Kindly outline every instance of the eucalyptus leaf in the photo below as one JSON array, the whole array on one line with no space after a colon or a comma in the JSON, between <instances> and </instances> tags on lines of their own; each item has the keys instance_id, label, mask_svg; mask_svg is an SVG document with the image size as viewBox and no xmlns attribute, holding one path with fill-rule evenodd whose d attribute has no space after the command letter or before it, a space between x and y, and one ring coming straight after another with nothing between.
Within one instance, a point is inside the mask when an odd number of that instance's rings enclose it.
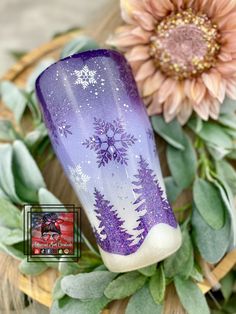
<instances>
[{"instance_id":1,"label":"eucalyptus leaf","mask_svg":"<svg viewBox=\"0 0 236 314\"><path fill-rule=\"evenodd\" d=\"M7 200L10 201L10 199L2 189L0 186L0 199L2 199L2 198ZM1 183L1 179L0 181Z\"/></svg>"},{"instance_id":2,"label":"eucalyptus leaf","mask_svg":"<svg viewBox=\"0 0 236 314\"><path fill-rule=\"evenodd\" d=\"M15 186L14 178L12 170L12 160L13 152L12 145L8 144L0 144L0 186L5 193L12 201L16 203L21 204L23 203L17 195L16 193Z\"/></svg>"},{"instance_id":3,"label":"eucalyptus leaf","mask_svg":"<svg viewBox=\"0 0 236 314\"><path fill-rule=\"evenodd\" d=\"M43 122L38 126L32 131L27 134L25 138L25 142L27 146L31 148L46 137L47 137L48 133L46 128Z\"/></svg>"},{"instance_id":4,"label":"eucalyptus leaf","mask_svg":"<svg viewBox=\"0 0 236 314\"><path fill-rule=\"evenodd\" d=\"M168 199L170 203L174 203L178 197L181 193L183 188L176 184L176 183L173 177L169 176L171 177L166 177L164 178L165 188L166 186L167 199Z\"/></svg>"},{"instance_id":5,"label":"eucalyptus leaf","mask_svg":"<svg viewBox=\"0 0 236 314\"><path fill-rule=\"evenodd\" d=\"M26 87L26 91L28 92L32 92L35 88L35 82L38 76L47 68L55 62L55 60L51 58L47 58L49 59L44 59L36 66L34 70L28 78L27 80Z\"/></svg>"},{"instance_id":6,"label":"eucalyptus leaf","mask_svg":"<svg viewBox=\"0 0 236 314\"><path fill-rule=\"evenodd\" d=\"M61 299L57 300L54 301L50 310L50 314L97 314L101 313L101 311L110 301L110 300L103 296L103 297L95 299L88 301L81 301L77 299L73 299L68 297L69 296L66 296Z\"/></svg>"},{"instance_id":7,"label":"eucalyptus leaf","mask_svg":"<svg viewBox=\"0 0 236 314\"><path fill-rule=\"evenodd\" d=\"M157 116L152 116L151 120L154 131L160 136L169 144L177 149L183 150L185 149L184 134L182 129L179 123L176 119L168 123L167 124L162 116L159 116L155 115Z\"/></svg>"},{"instance_id":8,"label":"eucalyptus leaf","mask_svg":"<svg viewBox=\"0 0 236 314\"><path fill-rule=\"evenodd\" d=\"M176 275L181 275L187 277L189 277L192 271L194 262L193 257L193 249L191 239L186 225L182 229L182 244L180 248L173 254L164 260L164 268L166 276L170 278L175 276Z\"/></svg>"},{"instance_id":9,"label":"eucalyptus leaf","mask_svg":"<svg viewBox=\"0 0 236 314\"><path fill-rule=\"evenodd\" d=\"M10 245L24 241L23 240L23 230L21 229L9 229L5 227L0 226L0 242L6 245ZM1 217L0 219L0 225L1 223Z\"/></svg>"},{"instance_id":10,"label":"eucalyptus leaf","mask_svg":"<svg viewBox=\"0 0 236 314\"><path fill-rule=\"evenodd\" d=\"M21 119L25 109L26 105L26 99L23 94L21 90L14 84L9 81L2 81L0 84L0 93L3 101L6 106L12 111L17 122L19 123Z\"/></svg>"},{"instance_id":11,"label":"eucalyptus leaf","mask_svg":"<svg viewBox=\"0 0 236 314\"><path fill-rule=\"evenodd\" d=\"M133 271L133 272L126 273L121 275L110 283L106 288L104 292L105 296L110 299L122 299L129 296L133 294L138 290L144 285L147 278L138 272L137 271Z\"/></svg>"},{"instance_id":12,"label":"eucalyptus leaf","mask_svg":"<svg viewBox=\"0 0 236 314\"><path fill-rule=\"evenodd\" d=\"M0 226L12 229L21 229L23 228L22 223L21 213L19 209L16 207L10 202L5 199L1 198L0 199ZM1 238L0 240L1 242Z\"/></svg>"},{"instance_id":13,"label":"eucalyptus leaf","mask_svg":"<svg viewBox=\"0 0 236 314\"><path fill-rule=\"evenodd\" d=\"M220 146L214 145L210 143L206 143L207 148L209 152L213 158L214 159L217 161L217 160L221 160L227 156L232 152L232 149L224 148Z\"/></svg>"},{"instance_id":14,"label":"eucalyptus leaf","mask_svg":"<svg viewBox=\"0 0 236 314\"><path fill-rule=\"evenodd\" d=\"M61 58L63 58L67 57L76 53L99 48L99 46L97 42L96 42L91 38L87 36L79 36L79 37L74 39L64 46L64 47L61 53Z\"/></svg>"},{"instance_id":15,"label":"eucalyptus leaf","mask_svg":"<svg viewBox=\"0 0 236 314\"><path fill-rule=\"evenodd\" d=\"M37 191L39 189L46 186L42 175L35 161L30 153L27 148L22 141L16 140L13 144L13 161L15 165L15 167L19 168L17 173L25 186L26 187Z\"/></svg>"},{"instance_id":16,"label":"eucalyptus leaf","mask_svg":"<svg viewBox=\"0 0 236 314\"><path fill-rule=\"evenodd\" d=\"M193 197L196 207L203 218L212 228L217 230L221 229L224 225L225 221L225 213L226 209L221 197L219 190L211 183L205 180L200 178L196 178L193 188Z\"/></svg>"},{"instance_id":17,"label":"eucalyptus leaf","mask_svg":"<svg viewBox=\"0 0 236 314\"><path fill-rule=\"evenodd\" d=\"M198 135L201 138L205 141L215 145L219 147L225 148L232 149L233 145L232 138L225 131L223 127L216 123L210 122L203 122L203 125L200 131L198 133L194 127L193 123L189 123L189 125L193 131L195 131Z\"/></svg>"},{"instance_id":18,"label":"eucalyptus leaf","mask_svg":"<svg viewBox=\"0 0 236 314\"><path fill-rule=\"evenodd\" d=\"M220 115L218 120L220 124L221 124L227 127L234 129L236 129L236 115L232 113L225 113Z\"/></svg>"},{"instance_id":19,"label":"eucalyptus leaf","mask_svg":"<svg viewBox=\"0 0 236 314\"><path fill-rule=\"evenodd\" d=\"M202 282L204 279L203 274L199 271L197 267L194 266L190 275L191 278L199 282Z\"/></svg>"},{"instance_id":20,"label":"eucalyptus leaf","mask_svg":"<svg viewBox=\"0 0 236 314\"><path fill-rule=\"evenodd\" d=\"M175 182L180 188L184 189L190 186L193 181L196 174L197 164L197 160L196 153L191 141L188 136L184 134L183 137L183 142L185 149L182 151L173 147L168 144L167 151L167 159L170 170Z\"/></svg>"},{"instance_id":21,"label":"eucalyptus leaf","mask_svg":"<svg viewBox=\"0 0 236 314\"><path fill-rule=\"evenodd\" d=\"M56 281L53 288L52 295L53 300L57 300L63 298L65 295L64 291L61 288L61 280L64 278L62 277L58 277Z\"/></svg>"},{"instance_id":22,"label":"eucalyptus leaf","mask_svg":"<svg viewBox=\"0 0 236 314\"><path fill-rule=\"evenodd\" d=\"M236 195L236 172L232 165L225 160L221 160L216 162L216 166L217 174L219 177L220 178L228 184L232 191L233 195Z\"/></svg>"},{"instance_id":23,"label":"eucalyptus leaf","mask_svg":"<svg viewBox=\"0 0 236 314\"><path fill-rule=\"evenodd\" d=\"M221 114L228 113L234 113L236 110L236 101L231 99L227 97L226 97L223 102L220 108L220 112Z\"/></svg>"},{"instance_id":24,"label":"eucalyptus leaf","mask_svg":"<svg viewBox=\"0 0 236 314\"><path fill-rule=\"evenodd\" d=\"M62 205L62 204L59 199L55 196L49 191L45 188L40 188L38 192L39 202L41 204L50 204L54 205L59 204L57 205ZM59 211L64 211L66 210L62 207L57 209Z\"/></svg>"},{"instance_id":25,"label":"eucalyptus leaf","mask_svg":"<svg viewBox=\"0 0 236 314\"><path fill-rule=\"evenodd\" d=\"M231 240L232 238L230 249L234 248L236 245L236 213L235 202L234 197L231 190L226 182L221 179L218 178L218 180L214 180L212 179L213 182L218 189L220 193L222 200L224 203L228 211L231 222Z\"/></svg>"},{"instance_id":26,"label":"eucalyptus leaf","mask_svg":"<svg viewBox=\"0 0 236 314\"><path fill-rule=\"evenodd\" d=\"M233 289L235 282L235 278L236 280L234 273L231 271L220 281L222 294L223 294L224 298L226 301L229 300L230 297L233 291Z\"/></svg>"},{"instance_id":27,"label":"eucalyptus leaf","mask_svg":"<svg viewBox=\"0 0 236 314\"><path fill-rule=\"evenodd\" d=\"M23 260L25 257L23 253L23 242L12 245L6 245L0 242L0 251L1 251L9 255L18 260Z\"/></svg>"},{"instance_id":28,"label":"eucalyptus leaf","mask_svg":"<svg viewBox=\"0 0 236 314\"><path fill-rule=\"evenodd\" d=\"M19 137L19 136L15 130L13 125L11 121L2 119L0 119L0 140L5 141L11 141Z\"/></svg>"},{"instance_id":29,"label":"eucalyptus leaf","mask_svg":"<svg viewBox=\"0 0 236 314\"><path fill-rule=\"evenodd\" d=\"M157 270L155 274L151 277L149 285L150 292L152 296L154 301L158 304L162 303L164 299L166 286L165 275L162 264L160 265Z\"/></svg>"},{"instance_id":30,"label":"eucalyptus leaf","mask_svg":"<svg viewBox=\"0 0 236 314\"><path fill-rule=\"evenodd\" d=\"M80 265L78 263L69 261L61 261L61 258L58 265L58 269L60 273L64 276L73 274L73 275L77 274L80 270Z\"/></svg>"},{"instance_id":31,"label":"eucalyptus leaf","mask_svg":"<svg viewBox=\"0 0 236 314\"><path fill-rule=\"evenodd\" d=\"M23 274L28 275L33 275L35 276L40 274L44 272L48 267L44 262L28 262L26 257L25 259L23 259L19 265L19 269Z\"/></svg>"},{"instance_id":32,"label":"eucalyptus leaf","mask_svg":"<svg viewBox=\"0 0 236 314\"><path fill-rule=\"evenodd\" d=\"M89 273L83 273L76 275L72 275L66 276L62 279L61 283L61 287L64 292L71 297L83 300L93 299L102 297L105 289L108 285L117 275L116 273L112 273L108 271L94 271Z\"/></svg>"},{"instance_id":33,"label":"eucalyptus leaf","mask_svg":"<svg viewBox=\"0 0 236 314\"><path fill-rule=\"evenodd\" d=\"M234 292L231 297L226 304L223 305L223 310L225 310L227 314L235 314L236 304L236 295Z\"/></svg>"},{"instance_id":34,"label":"eucalyptus leaf","mask_svg":"<svg viewBox=\"0 0 236 314\"><path fill-rule=\"evenodd\" d=\"M210 314L210 311L207 304L205 297L202 293L201 291L195 283L191 280L186 280L178 276L174 277L174 281L177 293L183 306L187 312L189 314Z\"/></svg>"},{"instance_id":35,"label":"eucalyptus leaf","mask_svg":"<svg viewBox=\"0 0 236 314\"><path fill-rule=\"evenodd\" d=\"M230 224L230 220L227 213L225 219L225 224L223 228L219 230L216 230L210 227L205 221L200 214L197 209L193 205L193 211L191 220L192 224L193 232L193 238L200 253L203 258L209 263L214 264L220 261L226 252L229 246L230 240L231 228Z\"/></svg>"},{"instance_id":36,"label":"eucalyptus leaf","mask_svg":"<svg viewBox=\"0 0 236 314\"><path fill-rule=\"evenodd\" d=\"M150 293L150 291L148 285L149 284L145 284L144 286L133 295L132 296L129 301L127 307L125 311L125 314L144 314L149 313L162 314L163 310L163 306L155 303Z\"/></svg>"},{"instance_id":37,"label":"eucalyptus leaf","mask_svg":"<svg viewBox=\"0 0 236 314\"><path fill-rule=\"evenodd\" d=\"M24 143L18 140L13 143L13 168L15 177L16 187L17 194L24 200L30 202L38 202L38 191L41 187L45 187L45 183L41 173L35 161L24 144Z\"/></svg>"},{"instance_id":38,"label":"eucalyptus leaf","mask_svg":"<svg viewBox=\"0 0 236 314\"><path fill-rule=\"evenodd\" d=\"M157 266L156 262L155 264L139 269L138 270L139 272L145 276L150 277L154 275L156 271L157 267Z\"/></svg>"}]
</instances>

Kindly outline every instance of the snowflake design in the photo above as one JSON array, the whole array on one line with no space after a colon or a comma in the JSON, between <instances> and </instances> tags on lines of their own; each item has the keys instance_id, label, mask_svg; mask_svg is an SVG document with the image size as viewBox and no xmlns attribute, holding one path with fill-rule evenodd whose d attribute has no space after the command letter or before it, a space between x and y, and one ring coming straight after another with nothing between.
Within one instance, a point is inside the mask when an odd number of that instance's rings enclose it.
<instances>
[{"instance_id":1,"label":"snowflake design","mask_svg":"<svg viewBox=\"0 0 236 314\"><path fill-rule=\"evenodd\" d=\"M149 128L146 133L147 133L149 139L150 139L154 141L154 134L152 130L152 129Z\"/></svg>"},{"instance_id":2,"label":"snowflake design","mask_svg":"<svg viewBox=\"0 0 236 314\"><path fill-rule=\"evenodd\" d=\"M98 167L105 166L109 161L113 160L121 164L127 165L128 158L127 157L127 152L128 148L134 144L137 140L134 136L126 132L122 122L120 119L113 120L112 124L101 119L94 118L94 123L95 134L87 139L82 143L84 145L91 150L94 150L97 154L97 159Z\"/></svg>"},{"instance_id":3,"label":"snowflake design","mask_svg":"<svg viewBox=\"0 0 236 314\"><path fill-rule=\"evenodd\" d=\"M96 72L95 70L90 70L86 64L82 69L83 70L75 70L74 72L74 76L75 74L77 78L75 82L76 85L82 85L83 89L85 89L91 84L95 84L98 82L95 80L95 76Z\"/></svg>"},{"instance_id":4,"label":"snowflake design","mask_svg":"<svg viewBox=\"0 0 236 314\"><path fill-rule=\"evenodd\" d=\"M72 135L72 132L70 131L71 125L67 124L66 121L62 121L58 126L58 128L60 135L66 137L66 139L68 135Z\"/></svg>"},{"instance_id":5,"label":"snowflake design","mask_svg":"<svg viewBox=\"0 0 236 314\"><path fill-rule=\"evenodd\" d=\"M84 173L83 173L82 169L80 165L78 165L75 167L74 168L69 166L70 176L71 179L75 184L79 190L82 190L87 191L87 184L90 179L90 177Z\"/></svg>"}]
</instances>

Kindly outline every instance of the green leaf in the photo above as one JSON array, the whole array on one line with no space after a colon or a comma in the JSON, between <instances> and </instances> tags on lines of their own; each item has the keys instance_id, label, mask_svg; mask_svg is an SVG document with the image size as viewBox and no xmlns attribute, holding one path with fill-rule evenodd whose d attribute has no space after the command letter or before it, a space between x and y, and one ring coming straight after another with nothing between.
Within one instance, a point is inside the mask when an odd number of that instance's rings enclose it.
<instances>
[{"instance_id":1,"label":"green leaf","mask_svg":"<svg viewBox=\"0 0 236 314\"><path fill-rule=\"evenodd\" d=\"M58 265L58 269L60 273L64 276L73 274L73 275L78 273L80 269L80 265L78 263L69 261L68 262L66 261L61 261L61 259Z\"/></svg>"},{"instance_id":2,"label":"green leaf","mask_svg":"<svg viewBox=\"0 0 236 314\"><path fill-rule=\"evenodd\" d=\"M221 114L228 113L234 113L236 110L236 101L226 97L223 103L220 108L220 110Z\"/></svg>"},{"instance_id":3,"label":"green leaf","mask_svg":"<svg viewBox=\"0 0 236 314\"><path fill-rule=\"evenodd\" d=\"M194 262L193 257L193 249L191 240L187 227L183 227L185 228L182 228L182 244L178 251L177 251L166 259L164 261L164 268L166 276L170 278L175 276L176 275L181 275L187 277L189 277L192 271Z\"/></svg>"},{"instance_id":4,"label":"green leaf","mask_svg":"<svg viewBox=\"0 0 236 314\"><path fill-rule=\"evenodd\" d=\"M224 225L225 221L225 213L226 209L221 197L219 190L211 183L204 180L205 179L197 178L194 183L193 190L193 196L194 202L199 212L204 219L212 228L217 230L221 229Z\"/></svg>"},{"instance_id":5,"label":"green leaf","mask_svg":"<svg viewBox=\"0 0 236 314\"><path fill-rule=\"evenodd\" d=\"M9 196L11 200L15 202L15 203L22 204L22 202L19 198L16 193L15 186L14 178L12 170L12 160L13 152L12 145L8 144L1 144L0 147L0 185L3 191Z\"/></svg>"},{"instance_id":6,"label":"green leaf","mask_svg":"<svg viewBox=\"0 0 236 314\"><path fill-rule=\"evenodd\" d=\"M139 272L145 276L150 277L154 275L156 271L157 267L157 266L156 262L155 264L139 269L138 270Z\"/></svg>"},{"instance_id":7,"label":"green leaf","mask_svg":"<svg viewBox=\"0 0 236 314\"><path fill-rule=\"evenodd\" d=\"M16 207L10 202L5 199L1 198L0 201L0 226L12 229L22 229L22 221L21 214L20 210ZM0 240L1 242L1 238Z\"/></svg>"},{"instance_id":8,"label":"green leaf","mask_svg":"<svg viewBox=\"0 0 236 314\"><path fill-rule=\"evenodd\" d=\"M155 274L151 277L149 285L150 292L152 296L154 301L158 304L162 303L164 299L166 286L165 275L162 265L160 265L157 270Z\"/></svg>"},{"instance_id":9,"label":"green leaf","mask_svg":"<svg viewBox=\"0 0 236 314\"><path fill-rule=\"evenodd\" d=\"M233 272L231 270L220 282L221 286L221 290L225 300L227 301L230 297L233 291L234 284L236 279Z\"/></svg>"},{"instance_id":10,"label":"green leaf","mask_svg":"<svg viewBox=\"0 0 236 314\"><path fill-rule=\"evenodd\" d=\"M210 122L204 122L202 127L200 131L198 132L195 130L193 124L190 123L189 126L190 126L192 130L196 132L200 138L201 138L205 141L215 145L222 148L226 148L230 149L233 148L233 144L232 139L225 131L223 127L218 124Z\"/></svg>"},{"instance_id":11,"label":"green leaf","mask_svg":"<svg viewBox=\"0 0 236 314\"><path fill-rule=\"evenodd\" d=\"M187 135L183 135L183 141L185 149L185 150L182 151L175 148L169 145L168 144L167 151L167 159L169 168L174 179L174 180L178 186L183 189L187 188L193 181L195 177L196 173L197 165L197 161L195 149L193 147L192 142Z\"/></svg>"},{"instance_id":12,"label":"green leaf","mask_svg":"<svg viewBox=\"0 0 236 314\"><path fill-rule=\"evenodd\" d=\"M133 295L132 296L129 301L126 309L125 314L148 314L150 313L161 314L163 310L163 306L155 303L150 293L150 291L148 285L149 284L145 284L144 287L139 290Z\"/></svg>"},{"instance_id":13,"label":"green leaf","mask_svg":"<svg viewBox=\"0 0 236 314\"><path fill-rule=\"evenodd\" d=\"M234 293L229 300L223 307L223 308L226 312L227 313L235 314L236 304L236 294Z\"/></svg>"},{"instance_id":14,"label":"green leaf","mask_svg":"<svg viewBox=\"0 0 236 314\"><path fill-rule=\"evenodd\" d=\"M168 143L174 147L181 150L184 150L184 140L183 131L179 123L176 119L170 122L171 123L166 123L163 117L161 116L153 116L151 119L152 125L155 132L160 136Z\"/></svg>"},{"instance_id":15,"label":"green leaf","mask_svg":"<svg viewBox=\"0 0 236 314\"><path fill-rule=\"evenodd\" d=\"M11 141L19 137L19 136L15 130L13 125L11 121L7 120L0 119L0 140L5 141Z\"/></svg>"},{"instance_id":16,"label":"green leaf","mask_svg":"<svg viewBox=\"0 0 236 314\"><path fill-rule=\"evenodd\" d=\"M235 202L234 197L231 190L226 182L221 179L218 178L218 180L213 180L213 181L215 185L218 189L220 193L222 200L224 203L228 211L231 223L231 236L232 240L231 242L230 249L234 248L236 245L236 213Z\"/></svg>"},{"instance_id":17,"label":"green leaf","mask_svg":"<svg viewBox=\"0 0 236 314\"><path fill-rule=\"evenodd\" d=\"M104 292L105 296L110 299L122 299L129 296L133 294L138 290L144 285L147 278L138 272L137 271L133 271L133 272L126 273L121 275L110 283L107 287Z\"/></svg>"},{"instance_id":18,"label":"green leaf","mask_svg":"<svg viewBox=\"0 0 236 314\"><path fill-rule=\"evenodd\" d=\"M210 313L205 297L202 293L201 291L195 283L191 280L186 280L178 276L174 277L174 281L177 293L183 306L187 312L189 314L210 314Z\"/></svg>"},{"instance_id":19,"label":"green leaf","mask_svg":"<svg viewBox=\"0 0 236 314\"><path fill-rule=\"evenodd\" d=\"M38 275L44 272L48 267L44 262L28 262L26 257L25 259L23 259L19 265L19 269L23 274L28 275Z\"/></svg>"},{"instance_id":20,"label":"green leaf","mask_svg":"<svg viewBox=\"0 0 236 314\"><path fill-rule=\"evenodd\" d=\"M24 241L23 240L23 230L21 229L9 229L5 227L0 226L0 238L0 242L6 245L10 245ZM0 224L1 226L1 217L0 219Z\"/></svg>"},{"instance_id":21,"label":"green leaf","mask_svg":"<svg viewBox=\"0 0 236 314\"><path fill-rule=\"evenodd\" d=\"M23 242L18 243L13 245L6 245L0 242L0 251L1 251L9 255L18 260L23 260L25 257L23 253Z\"/></svg>"},{"instance_id":22,"label":"green leaf","mask_svg":"<svg viewBox=\"0 0 236 314\"><path fill-rule=\"evenodd\" d=\"M108 285L117 275L116 273L112 273L108 271L96 271L88 273L83 273L76 275L70 275L63 278L61 282L61 287L64 292L71 297L83 300L93 299L102 297L105 289Z\"/></svg>"},{"instance_id":23,"label":"green leaf","mask_svg":"<svg viewBox=\"0 0 236 314\"><path fill-rule=\"evenodd\" d=\"M68 297L69 296L66 296L59 300L55 300L52 305L50 312L50 314L97 314L101 313L101 311L110 301L110 300L103 296L103 297L96 299L95 299L88 301L81 301L77 299L73 299Z\"/></svg>"},{"instance_id":24,"label":"green leaf","mask_svg":"<svg viewBox=\"0 0 236 314\"><path fill-rule=\"evenodd\" d=\"M48 135L47 130L43 122L39 126L32 131L27 134L25 138L25 142L27 146L31 148L38 143L44 139Z\"/></svg>"},{"instance_id":25,"label":"green leaf","mask_svg":"<svg viewBox=\"0 0 236 314\"><path fill-rule=\"evenodd\" d=\"M15 177L16 185L16 190L18 194L22 199L26 201L37 202L38 198L37 192L41 187L45 187L45 183L41 173L35 161L24 144L24 143L18 140L13 143L13 168Z\"/></svg>"},{"instance_id":26,"label":"green leaf","mask_svg":"<svg viewBox=\"0 0 236 314\"><path fill-rule=\"evenodd\" d=\"M34 91L35 87L35 82L38 76L47 68L55 62L55 60L51 58L47 58L49 59L44 59L40 62L38 64L35 68L33 72L30 75L27 80L26 86L26 90L27 92L31 92Z\"/></svg>"},{"instance_id":27,"label":"green leaf","mask_svg":"<svg viewBox=\"0 0 236 314\"><path fill-rule=\"evenodd\" d=\"M199 282L202 282L204 279L203 275L198 268L194 266L190 275L191 278Z\"/></svg>"},{"instance_id":28,"label":"green leaf","mask_svg":"<svg viewBox=\"0 0 236 314\"><path fill-rule=\"evenodd\" d=\"M232 191L233 195L236 195L236 173L235 169L231 166L231 164L224 160L220 160L222 161L217 161L216 164L217 176L218 174L219 178L226 182L228 184Z\"/></svg>"},{"instance_id":29,"label":"green leaf","mask_svg":"<svg viewBox=\"0 0 236 314\"><path fill-rule=\"evenodd\" d=\"M19 123L24 112L26 105L26 100L23 94L19 88L14 84L8 81L4 81L0 83L0 93L3 101L6 106L12 111L17 122Z\"/></svg>"},{"instance_id":30,"label":"green leaf","mask_svg":"<svg viewBox=\"0 0 236 314\"><path fill-rule=\"evenodd\" d=\"M53 300L58 300L64 297L65 295L64 291L61 288L61 281L63 278L64 277L61 277L57 278L57 279L54 285L52 293Z\"/></svg>"},{"instance_id":31,"label":"green leaf","mask_svg":"<svg viewBox=\"0 0 236 314\"><path fill-rule=\"evenodd\" d=\"M218 119L219 123L227 127L234 129L236 129L236 115L232 113L226 113L228 114L224 113L226 114L221 114Z\"/></svg>"},{"instance_id":32,"label":"green leaf","mask_svg":"<svg viewBox=\"0 0 236 314\"><path fill-rule=\"evenodd\" d=\"M72 55L76 53L99 48L99 45L91 38L87 36L79 36L79 37L74 39L67 44L66 44L61 53L61 58L64 58L68 56Z\"/></svg>"},{"instance_id":33,"label":"green leaf","mask_svg":"<svg viewBox=\"0 0 236 314\"><path fill-rule=\"evenodd\" d=\"M192 222L193 234L193 238L195 242L202 257L209 263L214 264L221 260L224 255L229 247L231 230L230 221L227 212L225 219L225 224L223 228L219 230L215 230L208 225L199 213L197 209L193 205L193 210L191 222Z\"/></svg>"},{"instance_id":34,"label":"green leaf","mask_svg":"<svg viewBox=\"0 0 236 314\"><path fill-rule=\"evenodd\" d=\"M39 202L41 204L50 204L54 205L56 204L60 205L62 204L59 199L55 196L49 191L45 188L40 188L38 192ZM62 209L57 209L63 211L66 209L60 208Z\"/></svg>"},{"instance_id":35,"label":"green leaf","mask_svg":"<svg viewBox=\"0 0 236 314\"><path fill-rule=\"evenodd\" d=\"M173 178L174 177L166 177L164 178L165 188L166 186L167 199L171 202L169 203L174 203L178 197L181 193L182 192L182 188L179 185L178 186Z\"/></svg>"},{"instance_id":36,"label":"green leaf","mask_svg":"<svg viewBox=\"0 0 236 314\"><path fill-rule=\"evenodd\" d=\"M233 150L226 148L224 148L220 146L214 145L210 143L207 143L207 148L209 152L215 161L216 160L221 160L226 156L228 156L231 152Z\"/></svg>"}]
</instances>

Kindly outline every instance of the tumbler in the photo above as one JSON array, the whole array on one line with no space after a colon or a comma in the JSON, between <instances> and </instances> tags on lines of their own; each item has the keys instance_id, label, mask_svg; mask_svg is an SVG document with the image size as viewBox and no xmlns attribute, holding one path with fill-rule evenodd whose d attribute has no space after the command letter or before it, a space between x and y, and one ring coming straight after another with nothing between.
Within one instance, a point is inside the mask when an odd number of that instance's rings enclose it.
<instances>
[{"instance_id":1,"label":"tumbler","mask_svg":"<svg viewBox=\"0 0 236 314\"><path fill-rule=\"evenodd\" d=\"M165 258L176 251L181 245L181 231L167 198L152 128L143 103L141 99L130 67L122 54L112 50L99 49L84 52L70 56L55 63L46 69L38 78L36 82L36 91L46 127L54 150L91 224L105 266L112 272L124 272L133 270L153 264Z\"/></svg>"}]
</instances>

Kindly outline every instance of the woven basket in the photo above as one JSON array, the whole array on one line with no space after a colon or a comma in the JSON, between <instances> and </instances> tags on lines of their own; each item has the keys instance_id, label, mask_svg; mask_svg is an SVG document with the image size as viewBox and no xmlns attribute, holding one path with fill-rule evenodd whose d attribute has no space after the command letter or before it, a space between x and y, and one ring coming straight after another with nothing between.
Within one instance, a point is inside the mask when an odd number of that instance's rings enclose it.
<instances>
[{"instance_id":1,"label":"woven basket","mask_svg":"<svg viewBox=\"0 0 236 314\"><path fill-rule=\"evenodd\" d=\"M15 83L20 87L24 87L27 78L31 72L40 60L46 57L58 58L61 48L69 41L79 35L78 32L73 32L68 34L58 37L50 42L34 50L26 55L18 62L4 75L3 80L9 80ZM52 302L51 293L55 280L58 275L57 271L53 269L49 269L39 276L32 277L23 275L19 273L18 279L17 287L23 292L35 300L49 307ZM52 160L43 171L43 174L49 190L50 190L65 203L71 203L78 204L78 200L70 186L57 160ZM226 255L216 267L208 274L208 278L212 278L211 283L217 282L225 276L232 268L236 263L236 249ZM127 304L127 300L115 301L110 304L109 309L104 310L103 313L109 314L113 313L123 313ZM89 224L85 216L84 218L83 225L83 231L89 239L93 242L94 240ZM159 143L159 150L162 167L165 173L166 168L165 153L162 143ZM209 291L212 287L208 280L206 280L198 285L204 294ZM0 104L0 109L4 118L13 119L12 114L5 108L3 104ZM183 199L187 200L188 196L186 193L178 203L183 203Z\"/></svg>"}]
</instances>

